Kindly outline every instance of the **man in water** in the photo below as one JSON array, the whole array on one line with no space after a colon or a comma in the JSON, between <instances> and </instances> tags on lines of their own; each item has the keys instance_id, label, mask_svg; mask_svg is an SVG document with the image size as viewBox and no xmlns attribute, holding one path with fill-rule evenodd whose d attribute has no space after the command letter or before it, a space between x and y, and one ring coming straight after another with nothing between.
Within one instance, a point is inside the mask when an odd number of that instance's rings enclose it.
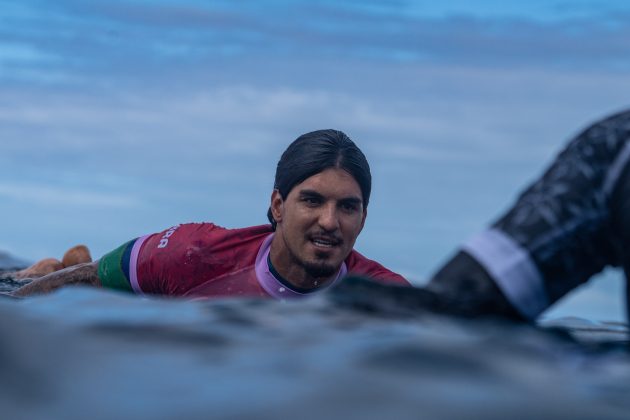
<instances>
[{"instance_id":1,"label":"man in water","mask_svg":"<svg viewBox=\"0 0 630 420\"><path fill-rule=\"evenodd\" d=\"M13 295L20 296L49 292L67 284L87 284L147 294L193 297L236 296L290 298L302 297L328 288L348 274L363 275L385 284L409 285L403 277L366 258L352 248L365 223L371 190L371 175L369 165L363 153L343 132L332 130L320 130L300 136L286 150L278 163L268 214L270 224L239 229L226 229L211 223L187 224L178 225L159 233L144 236L128 242L94 262L80 263L43 276L18 289ZM31 267L21 276L37 272L36 267Z\"/></svg>"},{"instance_id":2,"label":"man in water","mask_svg":"<svg viewBox=\"0 0 630 420\"><path fill-rule=\"evenodd\" d=\"M630 197L630 110L612 116L590 126L571 141L542 176L522 193L513 207L487 229L465 244L432 278L426 288L398 288L395 293L405 297L407 302L415 299L419 307L427 307L469 316L486 315L499 315L517 319L532 320L561 297L608 266L622 267L630 276ZM278 174L288 169L283 166L279 165L270 211L272 224L276 221L284 239L276 255L272 245L268 267L276 267L277 277L299 275L308 266L313 270L305 282L282 280L281 284L317 288L315 278L326 284L333 283L332 277L316 277L311 274L342 273L337 266L342 257L351 247L349 242L326 266L316 264L318 251L324 256L333 255L326 250L338 246L339 236L315 236L299 222L302 212L297 205L289 206L292 188L305 180L292 181L285 186L278 183ZM137 258L113 258L108 253L99 264L84 265L55 278L55 273L19 290L16 294L23 295L44 291L70 283L111 284L98 276L110 278L110 261L122 261L123 271L140 276L153 275L145 280L150 292L170 292L155 286L161 281L159 272L136 266ZM367 205L366 183L351 170L345 170L361 186L363 211ZM212 254L192 253L198 257L186 260L183 265L196 266L204 259L213 259ZM177 233L176 228L152 239L151 246L156 247ZM297 193L303 199L317 198L312 204L317 207L329 197ZM388 278L391 283L404 284L404 280L386 271L380 271L382 278ZM134 255L140 246L127 246L115 252L124 255ZM359 232L365 219L364 215L354 222L351 237ZM312 180L319 186L327 180L319 176ZM127 276L119 276L121 286L127 287ZM197 292L209 294L211 288L203 286ZM304 251L311 249L310 259L304 260ZM337 176L341 174L335 169L325 173ZM131 280L132 289L141 280Z\"/></svg>"}]
</instances>

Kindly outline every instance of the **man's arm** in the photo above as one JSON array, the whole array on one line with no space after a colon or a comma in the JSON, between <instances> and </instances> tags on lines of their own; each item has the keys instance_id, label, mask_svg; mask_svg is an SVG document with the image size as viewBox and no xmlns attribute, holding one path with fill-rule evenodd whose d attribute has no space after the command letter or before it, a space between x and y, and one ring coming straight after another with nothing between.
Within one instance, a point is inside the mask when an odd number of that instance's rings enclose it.
<instances>
[{"instance_id":1,"label":"man's arm","mask_svg":"<svg viewBox=\"0 0 630 420\"><path fill-rule=\"evenodd\" d=\"M33 295L49 293L63 286L81 284L89 285L97 287L101 287L101 282L98 276L98 261L80 264L57 271L36 279L12 293L13 296L21 297Z\"/></svg>"}]
</instances>

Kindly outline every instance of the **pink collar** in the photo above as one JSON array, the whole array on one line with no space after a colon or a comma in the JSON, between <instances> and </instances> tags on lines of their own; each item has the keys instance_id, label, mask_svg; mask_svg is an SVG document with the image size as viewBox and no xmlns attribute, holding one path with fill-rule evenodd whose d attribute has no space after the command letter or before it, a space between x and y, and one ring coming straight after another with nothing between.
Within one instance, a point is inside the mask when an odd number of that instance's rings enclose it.
<instances>
[{"instance_id":1,"label":"pink collar","mask_svg":"<svg viewBox=\"0 0 630 420\"><path fill-rule=\"evenodd\" d=\"M257 254L255 265L255 270L257 279L261 287L270 295L278 299L283 299L302 298L310 295L314 293L304 294L291 289L286 286L274 277L270 271L268 266L267 259L269 254L274 233L271 233L263 242ZM326 290L336 283L347 274L347 267L344 261L334 280L327 286L317 291Z\"/></svg>"}]
</instances>

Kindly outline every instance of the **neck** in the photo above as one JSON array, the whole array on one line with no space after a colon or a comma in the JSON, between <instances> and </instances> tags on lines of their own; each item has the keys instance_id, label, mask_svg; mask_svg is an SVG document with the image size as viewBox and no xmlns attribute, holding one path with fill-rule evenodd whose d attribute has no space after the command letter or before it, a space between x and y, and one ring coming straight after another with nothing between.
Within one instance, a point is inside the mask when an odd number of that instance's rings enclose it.
<instances>
[{"instance_id":1,"label":"neck","mask_svg":"<svg viewBox=\"0 0 630 420\"><path fill-rule=\"evenodd\" d=\"M276 270L271 260L270 254L268 254L267 259L267 263L269 271L275 279L289 289L297 293L306 294L317 291L321 288L319 281L314 281L313 287L305 287L301 286L289 281Z\"/></svg>"},{"instance_id":2,"label":"neck","mask_svg":"<svg viewBox=\"0 0 630 420\"><path fill-rule=\"evenodd\" d=\"M276 234L272 242L269 257L269 259L273 268L281 278L280 280L287 283L296 289L309 290L314 290L327 285L333 281L337 277L337 272L331 276L327 277L314 277L308 274L305 268L295 261L295 260L289 253L286 248L279 245L280 235Z\"/></svg>"}]
</instances>

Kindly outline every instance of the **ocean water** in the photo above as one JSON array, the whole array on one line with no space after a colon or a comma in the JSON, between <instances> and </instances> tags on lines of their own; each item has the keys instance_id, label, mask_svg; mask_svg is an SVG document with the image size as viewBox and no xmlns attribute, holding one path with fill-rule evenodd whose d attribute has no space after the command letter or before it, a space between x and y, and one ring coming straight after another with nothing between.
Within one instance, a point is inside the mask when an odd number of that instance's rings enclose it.
<instances>
[{"instance_id":1,"label":"ocean water","mask_svg":"<svg viewBox=\"0 0 630 420\"><path fill-rule=\"evenodd\" d=\"M130 418L138 419L333 418L381 419L454 418L511 419L515 418L628 419L630 411L630 359L627 324L597 323L575 318L546 321L538 325L524 325L496 319L471 320L442 316L419 310L411 301L375 294L368 283L350 281L328 293L298 302L232 299L189 301L174 299L148 299L101 289L70 287L49 295L20 300L0 297L0 372L0 414L7 419L97 419ZM15 287L15 283L0 282L5 291Z\"/></svg>"}]
</instances>

